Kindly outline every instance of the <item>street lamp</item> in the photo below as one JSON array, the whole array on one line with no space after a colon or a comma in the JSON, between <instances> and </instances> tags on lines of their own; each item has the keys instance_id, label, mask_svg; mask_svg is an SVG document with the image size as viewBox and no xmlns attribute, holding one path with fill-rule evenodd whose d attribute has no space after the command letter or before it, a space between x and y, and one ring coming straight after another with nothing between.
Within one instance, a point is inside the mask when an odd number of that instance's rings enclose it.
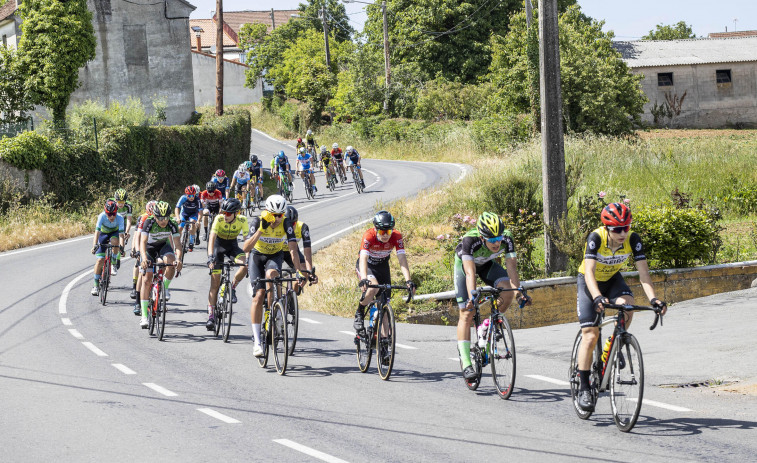
<instances>
[{"instance_id":1,"label":"street lamp","mask_svg":"<svg viewBox=\"0 0 757 463\"><path fill-rule=\"evenodd\" d=\"M199 26L193 26L192 25L191 30L195 32L196 36L196 41L197 51L201 53L201 34L205 31Z\"/></svg>"},{"instance_id":2,"label":"street lamp","mask_svg":"<svg viewBox=\"0 0 757 463\"><path fill-rule=\"evenodd\" d=\"M384 44L385 66L385 80L386 84L385 93L385 97L383 109L384 113L388 111L388 103L390 80L391 77L390 72L389 49L388 31L386 7L386 0L382 0L381 6L383 19L383 34ZM375 5L375 3L358 0L342 0L344 4L355 3L361 3L371 5Z\"/></svg>"}]
</instances>

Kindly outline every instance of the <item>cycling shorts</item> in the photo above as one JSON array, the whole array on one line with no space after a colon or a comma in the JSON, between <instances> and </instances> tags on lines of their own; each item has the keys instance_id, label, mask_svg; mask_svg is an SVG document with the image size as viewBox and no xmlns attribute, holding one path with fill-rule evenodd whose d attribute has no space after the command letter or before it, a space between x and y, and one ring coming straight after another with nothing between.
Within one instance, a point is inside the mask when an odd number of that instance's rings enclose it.
<instances>
[{"instance_id":1,"label":"cycling shorts","mask_svg":"<svg viewBox=\"0 0 757 463\"><path fill-rule=\"evenodd\" d=\"M283 252L283 263L286 263L289 268L293 270L295 269L294 264L290 252ZM302 252L298 249L301 264L304 266L305 262L305 257Z\"/></svg>"},{"instance_id":2,"label":"cycling shorts","mask_svg":"<svg viewBox=\"0 0 757 463\"><path fill-rule=\"evenodd\" d=\"M147 245L146 249L147 253L147 261L154 263L159 259L169 256L175 256L173 248L171 244L167 241L162 243L157 243L157 245ZM152 267L148 267L143 273L152 273L153 271Z\"/></svg>"},{"instance_id":3,"label":"cycling shorts","mask_svg":"<svg viewBox=\"0 0 757 463\"><path fill-rule=\"evenodd\" d=\"M181 219L180 228L182 228L186 222L193 221L197 221L198 217L198 212L195 212L191 214L186 214L182 213L181 215Z\"/></svg>"},{"instance_id":4,"label":"cycling shorts","mask_svg":"<svg viewBox=\"0 0 757 463\"><path fill-rule=\"evenodd\" d=\"M106 250L102 245L105 244L110 243L112 238L119 238L119 231L115 231L110 233L101 233L98 239L98 247L95 254L96 258L104 258ZM113 253L118 252L117 248Z\"/></svg>"},{"instance_id":5,"label":"cycling shorts","mask_svg":"<svg viewBox=\"0 0 757 463\"><path fill-rule=\"evenodd\" d=\"M510 279L505 268L495 261L487 261L484 265L476 267L476 274L485 284L493 287L497 287L501 283ZM456 300L459 309L464 309L469 299L469 293L467 288L465 271L461 267L455 266L453 277L455 285L456 295Z\"/></svg>"},{"instance_id":6,"label":"cycling shorts","mask_svg":"<svg viewBox=\"0 0 757 463\"><path fill-rule=\"evenodd\" d=\"M208 204L205 208L204 210L210 212L208 213L213 213L218 214L220 211L220 203L215 203L217 204Z\"/></svg>"},{"instance_id":7,"label":"cycling shorts","mask_svg":"<svg viewBox=\"0 0 757 463\"><path fill-rule=\"evenodd\" d=\"M211 274L219 275L222 271L222 266L224 261L224 257L228 257L233 260L238 258L243 260L245 255L244 251L240 247L237 240L227 240L216 237L214 248L214 267Z\"/></svg>"},{"instance_id":8,"label":"cycling shorts","mask_svg":"<svg viewBox=\"0 0 757 463\"><path fill-rule=\"evenodd\" d=\"M288 171L288 167L289 166L285 165L284 166L278 165L277 170L280 173L284 173Z\"/></svg>"},{"instance_id":9,"label":"cycling shorts","mask_svg":"<svg viewBox=\"0 0 757 463\"><path fill-rule=\"evenodd\" d=\"M253 294L260 289L264 289L264 284L256 282L258 278L265 278L267 270L277 270L280 274L282 265L283 257L284 252L280 251L274 254L263 254L252 251L248 260L248 269L251 287L252 286Z\"/></svg>"},{"instance_id":10,"label":"cycling shorts","mask_svg":"<svg viewBox=\"0 0 757 463\"><path fill-rule=\"evenodd\" d=\"M577 313L581 328L600 326L600 314L595 311L593 307L593 299L586 285L584 274L579 273L577 279ZM606 281L598 281L597 284L601 294L607 298L613 304L617 298L623 296L632 296L632 292L619 271Z\"/></svg>"}]
</instances>

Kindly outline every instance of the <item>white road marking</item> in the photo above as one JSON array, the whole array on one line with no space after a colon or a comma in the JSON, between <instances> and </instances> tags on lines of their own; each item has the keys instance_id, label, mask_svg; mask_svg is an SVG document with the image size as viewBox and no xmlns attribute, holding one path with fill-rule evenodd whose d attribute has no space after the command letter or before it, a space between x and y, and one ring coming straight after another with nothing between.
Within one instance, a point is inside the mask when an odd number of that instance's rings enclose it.
<instances>
[{"instance_id":1,"label":"white road marking","mask_svg":"<svg viewBox=\"0 0 757 463\"><path fill-rule=\"evenodd\" d=\"M643 405L649 405L655 407L681 412L690 412L694 410L686 408L655 401L647 399L642 400ZM631 398L630 401L636 401L636 399Z\"/></svg>"},{"instance_id":2,"label":"white road marking","mask_svg":"<svg viewBox=\"0 0 757 463\"><path fill-rule=\"evenodd\" d=\"M554 384L566 386L569 386L570 382L566 381L552 378L540 375L525 375L525 376L530 378L547 382Z\"/></svg>"},{"instance_id":3,"label":"white road marking","mask_svg":"<svg viewBox=\"0 0 757 463\"><path fill-rule=\"evenodd\" d=\"M64 325L68 326L72 326L72 323L70 319L68 318L62 318L61 320Z\"/></svg>"},{"instance_id":4,"label":"white road marking","mask_svg":"<svg viewBox=\"0 0 757 463\"><path fill-rule=\"evenodd\" d=\"M69 329L69 331L71 334L73 336L78 339L84 339L84 337L78 330L74 329Z\"/></svg>"},{"instance_id":5,"label":"white road marking","mask_svg":"<svg viewBox=\"0 0 757 463\"><path fill-rule=\"evenodd\" d=\"M346 461L325 453L292 441L287 439L276 439L272 441L280 444L323 461L331 463L347 463Z\"/></svg>"},{"instance_id":6,"label":"white road marking","mask_svg":"<svg viewBox=\"0 0 757 463\"><path fill-rule=\"evenodd\" d=\"M263 132L256 129L253 129L251 130L271 140L276 142L281 143L281 141ZM288 145L286 146L290 146L292 145Z\"/></svg>"},{"instance_id":7,"label":"white road marking","mask_svg":"<svg viewBox=\"0 0 757 463\"><path fill-rule=\"evenodd\" d=\"M347 335L355 337L353 336L355 336L355 332L347 331L339 331L339 332Z\"/></svg>"},{"instance_id":8,"label":"white road marking","mask_svg":"<svg viewBox=\"0 0 757 463\"><path fill-rule=\"evenodd\" d=\"M93 343L89 342L82 342L82 344L94 353L99 356L102 357L108 356L108 354L107 354L95 346Z\"/></svg>"},{"instance_id":9,"label":"white road marking","mask_svg":"<svg viewBox=\"0 0 757 463\"><path fill-rule=\"evenodd\" d=\"M331 234L321 239L315 241L311 243L311 246L314 246L329 239L344 233L362 225L371 221L373 219L370 218L343 229Z\"/></svg>"},{"instance_id":10,"label":"white road marking","mask_svg":"<svg viewBox=\"0 0 757 463\"><path fill-rule=\"evenodd\" d=\"M297 206L298 211L312 207L319 206L326 203L354 195L356 195L359 193L357 191L353 191L347 194L326 200L318 200L317 202L313 203L303 206ZM367 189L377 184L380 177L376 176L376 180L372 183L367 185L366 188ZM377 175L372 171L364 169L365 171L375 175Z\"/></svg>"},{"instance_id":11,"label":"white road marking","mask_svg":"<svg viewBox=\"0 0 757 463\"><path fill-rule=\"evenodd\" d=\"M300 317L299 320L307 323L314 324L321 324L322 322L303 317Z\"/></svg>"},{"instance_id":12,"label":"white road marking","mask_svg":"<svg viewBox=\"0 0 757 463\"><path fill-rule=\"evenodd\" d=\"M452 357L447 359L451 360L456 361L456 362L460 360L458 357L454 357L453 359Z\"/></svg>"},{"instance_id":13,"label":"white road marking","mask_svg":"<svg viewBox=\"0 0 757 463\"><path fill-rule=\"evenodd\" d=\"M134 375L137 373L124 365L122 364L114 363L111 365L123 373L127 375Z\"/></svg>"},{"instance_id":14,"label":"white road marking","mask_svg":"<svg viewBox=\"0 0 757 463\"><path fill-rule=\"evenodd\" d=\"M159 393L168 397L173 397L179 395L175 393L154 383L142 383L142 384L155 391Z\"/></svg>"},{"instance_id":15,"label":"white road marking","mask_svg":"<svg viewBox=\"0 0 757 463\"><path fill-rule=\"evenodd\" d=\"M41 245L19 250L1 253L0 254L0 258L9 256L21 253L29 252L37 250L66 244L73 242L80 241L86 239L92 239L92 234L86 236L57 242L51 244Z\"/></svg>"},{"instance_id":16,"label":"white road marking","mask_svg":"<svg viewBox=\"0 0 757 463\"><path fill-rule=\"evenodd\" d=\"M93 272L91 269L76 277L76 278L67 284L62 293L61 297L59 301L59 313L63 314L67 313L66 305L68 296L71 290L76 283L87 276L91 276Z\"/></svg>"},{"instance_id":17,"label":"white road marking","mask_svg":"<svg viewBox=\"0 0 757 463\"><path fill-rule=\"evenodd\" d=\"M412 350L416 350L419 348L415 347L406 345L398 343L395 343L395 346L400 348Z\"/></svg>"},{"instance_id":18,"label":"white road marking","mask_svg":"<svg viewBox=\"0 0 757 463\"><path fill-rule=\"evenodd\" d=\"M240 421L230 417L222 414L212 409L208 408L198 408L197 410L207 415L222 421L226 423L233 424L241 423Z\"/></svg>"}]
</instances>

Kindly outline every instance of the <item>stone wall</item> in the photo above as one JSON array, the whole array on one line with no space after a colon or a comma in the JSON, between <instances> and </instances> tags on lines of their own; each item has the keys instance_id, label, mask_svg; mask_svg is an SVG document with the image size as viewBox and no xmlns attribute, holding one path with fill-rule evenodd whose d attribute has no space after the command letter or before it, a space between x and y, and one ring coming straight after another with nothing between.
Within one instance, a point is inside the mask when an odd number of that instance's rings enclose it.
<instances>
[{"instance_id":1,"label":"stone wall","mask_svg":"<svg viewBox=\"0 0 757 463\"><path fill-rule=\"evenodd\" d=\"M216 58L212 55L192 51L191 56L194 85L194 99L197 106L215 106L216 70ZM245 87L245 72L248 68L245 64L224 60L224 105L249 104L259 102L262 97L262 87L259 83L254 89Z\"/></svg>"},{"instance_id":2,"label":"stone wall","mask_svg":"<svg viewBox=\"0 0 757 463\"><path fill-rule=\"evenodd\" d=\"M10 187L34 197L40 197L46 189L44 180L44 176L41 170L34 170L28 171L18 169L0 160L0 182L8 182Z\"/></svg>"}]
</instances>

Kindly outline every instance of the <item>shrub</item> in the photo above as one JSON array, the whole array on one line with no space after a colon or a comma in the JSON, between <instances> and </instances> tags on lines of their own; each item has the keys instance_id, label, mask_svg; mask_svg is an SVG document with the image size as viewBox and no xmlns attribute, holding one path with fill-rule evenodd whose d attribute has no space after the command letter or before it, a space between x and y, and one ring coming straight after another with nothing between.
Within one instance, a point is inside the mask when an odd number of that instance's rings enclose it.
<instances>
[{"instance_id":1,"label":"shrub","mask_svg":"<svg viewBox=\"0 0 757 463\"><path fill-rule=\"evenodd\" d=\"M471 128L471 134L474 142L479 149L501 151L510 146L518 143L527 141L532 135L532 129L533 123L531 115L523 114L519 115L507 114L501 114L493 116L489 116L473 122Z\"/></svg>"},{"instance_id":2,"label":"shrub","mask_svg":"<svg viewBox=\"0 0 757 463\"><path fill-rule=\"evenodd\" d=\"M38 169L42 168L51 151L51 145L47 138L32 131L26 131L14 137L8 137L0 139L0 159L19 169L26 170Z\"/></svg>"},{"instance_id":3,"label":"shrub","mask_svg":"<svg viewBox=\"0 0 757 463\"><path fill-rule=\"evenodd\" d=\"M76 205L82 205L93 199L97 194L110 186L119 184L119 174L116 163L108 159L86 144L72 144L57 140L52 145L52 149L46 163L43 168L43 174L51 192L59 203L72 203Z\"/></svg>"},{"instance_id":4,"label":"shrub","mask_svg":"<svg viewBox=\"0 0 757 463\"><path fill-rule=\"evenodd\" d=\"M512 173L508 173L503 176L497 175L490 177L488 181L482 184L479 191L480 201L483 209L501 215L518 216L522 210L528 210L541 216L543 209L542 201L540 196L541 190L541 182L535 178Z\"/></svg>"}]
</instances>

